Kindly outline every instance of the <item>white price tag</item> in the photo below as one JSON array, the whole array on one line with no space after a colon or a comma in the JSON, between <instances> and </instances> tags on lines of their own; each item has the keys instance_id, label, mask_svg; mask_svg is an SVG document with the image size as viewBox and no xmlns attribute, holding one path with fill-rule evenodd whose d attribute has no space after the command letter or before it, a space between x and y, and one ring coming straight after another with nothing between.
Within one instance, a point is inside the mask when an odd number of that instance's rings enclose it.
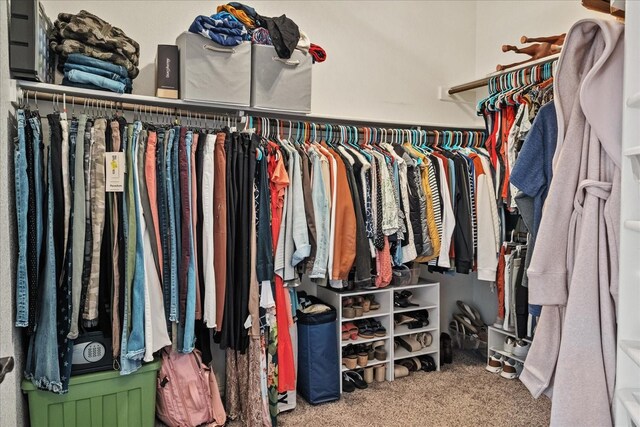
<instances>
[{"instance_id":1,"label":"white price tag","mask_svg":"<svg viewBox=\"0 0 640 427\"><path fill-rule=\"evenodd\" d=\"M106 192L124 192L125 172L126 168L125 161L125 152L105 152L105 176Z\"/></svg>"}]
</instances>

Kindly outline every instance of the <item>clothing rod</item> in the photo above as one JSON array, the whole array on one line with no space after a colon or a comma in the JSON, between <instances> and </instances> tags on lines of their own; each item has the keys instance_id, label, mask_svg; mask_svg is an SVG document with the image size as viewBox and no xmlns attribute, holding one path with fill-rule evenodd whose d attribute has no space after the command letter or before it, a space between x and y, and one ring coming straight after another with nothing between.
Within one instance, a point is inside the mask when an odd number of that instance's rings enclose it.
<instances>
[{"instance_id":1,"label":"clothing rod","mask_svg":"<svg viewBox=\"0 0 640 427\"><path fill-rule=\"evenodd\" d=\"M358 134L362 135L371 129L375 129L379 131L383 131L387 132L387 137L390 138L393 131L416 130L426 131L427 135L436 135L436 131L441 133L451 131L456 132L469 133L473 132L480 133L484 133L486 129L476 128L445 128L430 127L428 128L419 126L390 128L377 126L366 126L362 127L356 127ZM274 126L271 122L270 124L273 130L282 129L291 129L292 136L298 129L303 132L306 130L304 126L297 127L297 123L316 123L308 121L304 122L296 121L291 121L291 125L289 125L289 120L273 119L269 118L270 121L279 121L280 124ZM350 127L353 129L354 126L337 124L316 124L315 129L317 131L327 131L331 126L335 127L331 131L336 131L336 128L342 127ZM251 116L254 120L253 127L255 128L259 123L260 117ZM307 127L306 132L312 132L314 128L312 127Z\"/></svg>"},{"instance_id":2,"label":"clothing rod","mask_svg":"<svg viewBox=\"0 0 640 427\"><path fill-rule=\"evenodd\" d=\"M448 90L448 94L451 95L475 89L486 86L492 78L497 77L517 71L524 69L528 69L536 65L541 65L555 61L559 58L560 54L556 54L534 61L528 62L512 68L491 74L486 77L452 87Z\"/></svg>"}]
</instances>

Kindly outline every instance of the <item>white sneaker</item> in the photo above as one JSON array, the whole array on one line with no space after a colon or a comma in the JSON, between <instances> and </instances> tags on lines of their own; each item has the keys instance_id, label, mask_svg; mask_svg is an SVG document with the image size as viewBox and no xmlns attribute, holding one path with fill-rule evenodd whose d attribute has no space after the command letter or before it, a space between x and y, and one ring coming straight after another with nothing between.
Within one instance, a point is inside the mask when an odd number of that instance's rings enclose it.
<instances>
[{"instance_id":1,"label":"white sneaker","mask_svg":"<svg viewBox=\"0 0 640 427\"><path fill-rule=\"evenodd\" d=\"M518 370L517 365L522 365L519 363L512 359L507 359L503 364L503 368L500 376L506 379L513 379L518 378L519 374Z\"/></svg>"},{"instance_id":2,"label":"white sneaker","mask_svg":"<svg viewBox=\"0 0 640 427\"><path fill-rule=\"evenodd\" d=\"M495 353L491 355L485 369L490 372L493 373L499 373L502 371L503 367L503 357L501 354Z\"/></svg>"},{"instance_id":3,"label":"white sneaker","mask_svg":"<svg viewBox=\"0 0 640 427\"><path fill-rule=\"evenodd\" d=\"M515 343L515 347L513 350L513 355L518 357L525 358L530 348L530 344L529 343L524 341L525 340L519 340Z\"/></svg>"},{"instance_id":4,"label":"white sneaker","mask_svg":"<svg viewBox=\"0 0 640 427\"><path fill-rule=\"evenodd\" d=\"M513 354L515 348L516 342L515 338L511 337L512 336L508 336L505 338L504 347L504 351L509 354Z\"/></svg>"}]
</instances>

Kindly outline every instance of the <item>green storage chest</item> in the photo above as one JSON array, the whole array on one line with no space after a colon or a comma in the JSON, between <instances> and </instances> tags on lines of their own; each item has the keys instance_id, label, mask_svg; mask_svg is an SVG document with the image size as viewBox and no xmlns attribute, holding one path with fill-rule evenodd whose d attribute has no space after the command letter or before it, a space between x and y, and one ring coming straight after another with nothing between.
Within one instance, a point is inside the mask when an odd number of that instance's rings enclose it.
<instances>
[{"instance_id":1,"label":"green storage chest","mask_svg":"<svg viewBox=\"0 0 640 427\"><path fill-rule=\"evenodd\" d=\"M155 422L156 378L161 362L157 361L144 365L135 373L123 376L117 371L107 371L71 377L68 394L60 395L38 389L29 381L22 381L22 389L28 396L31 427L153 427Z\"/></svg>"}]
</instances>

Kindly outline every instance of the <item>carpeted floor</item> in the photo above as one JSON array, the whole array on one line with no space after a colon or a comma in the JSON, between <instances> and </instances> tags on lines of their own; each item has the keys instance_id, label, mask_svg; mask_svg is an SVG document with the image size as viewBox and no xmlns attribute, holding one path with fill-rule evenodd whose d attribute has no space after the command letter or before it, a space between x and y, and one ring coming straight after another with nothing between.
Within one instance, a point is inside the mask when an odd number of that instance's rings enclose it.
<instances>
[{"instance_id":1,"label":"carpeted floor","mask_svg":"<svg viewBox=\"0 0 640 427\"><path fill-rule=\"evenodd\" d=\"M441 372L416 372L405 378L389 383L375 383L368 389L343 394L342 399L336 402L315 406L309 405L299 396L297 400L297 408L278 417L280 426L301 427L330 426L335 427L368 427L469 426L549 426L551 402L546 396L535 401L520 380L507 380L485 370L483 360L463 352L454 352L454 364L443 366Z\"/></svg>"}]
</instances>

